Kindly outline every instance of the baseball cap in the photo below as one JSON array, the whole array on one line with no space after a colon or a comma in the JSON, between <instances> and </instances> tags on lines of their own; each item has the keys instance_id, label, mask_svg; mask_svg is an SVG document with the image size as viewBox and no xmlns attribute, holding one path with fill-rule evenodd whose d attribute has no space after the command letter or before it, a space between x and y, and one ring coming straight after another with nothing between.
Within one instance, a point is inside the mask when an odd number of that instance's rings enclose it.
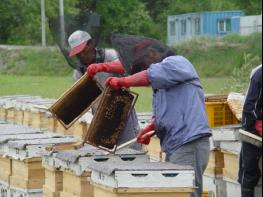
<instances>
[{"instance_id":1,"label":"baseball cap","mask_svg":"<svg viewBox=\"0 0 263 197\"><path fill-rule=\"evenodd\" d=\"M82 51L85 47L87 43L91 38L90 34L84 31L78 30L74 32L69 36L68 41L69 45L71 49L69 54L70 58L72 56L74 56Z\"/></svg>"}]
</instances>

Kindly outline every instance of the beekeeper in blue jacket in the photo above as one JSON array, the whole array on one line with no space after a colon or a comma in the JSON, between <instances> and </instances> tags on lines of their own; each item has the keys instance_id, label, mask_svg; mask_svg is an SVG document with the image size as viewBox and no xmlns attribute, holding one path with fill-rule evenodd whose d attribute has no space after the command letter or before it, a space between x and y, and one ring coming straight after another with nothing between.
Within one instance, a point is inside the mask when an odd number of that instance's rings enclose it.
<instances>
[{"instance_id":1,"label":"beekeeper in blue jacket","mask_svg":"<svg viewBox=\"0 0 263 197\"><path fill-rule=\"evenodd\" d=\"M115 77L107 78L106 85L116 89L123 87L128 88L134 86L151 86L153 90L153 105L154 117L150 124L144 129L140 131L136 141L145 144L149 144L152 133L151 131L155 131L160 140L162 150L167 154L167 161L181 165L189 165L193 167L195 171L195 183L198 188L192 196L197 197L202 197L202 177L208 163L210 147L209 140L211 133L208 122L205 106L205 99L204 94L199 77L193 65L185 57L175 54L167 47L152 39L144 39L133 51L139 54L134 54L135 60L134 65L141 67L136 69L138 72L130 76L121 78Z\"/></svg>"}]
</instances>

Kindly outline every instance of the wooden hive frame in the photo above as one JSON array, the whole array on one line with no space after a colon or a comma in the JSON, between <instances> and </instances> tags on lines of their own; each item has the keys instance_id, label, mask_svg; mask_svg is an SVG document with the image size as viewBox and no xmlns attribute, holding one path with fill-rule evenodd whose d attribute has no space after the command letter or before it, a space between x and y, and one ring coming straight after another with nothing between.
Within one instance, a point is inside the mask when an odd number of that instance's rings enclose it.
<instances>
[{"instance_id":1,"label":"wooden hive frame","mask_svg":"<svg viewBox=\"0 0 263 197\"><path fill-rule=\"evenodd\" d=\"M115 90L109 87L107 87L104 91L98 107L96 112L93 118L88 130L87 135L83 141L86 142L99 148L101 148L109 152L113 153L116 151L119 138L125 127L128 116L130 111L134 106L138 98L138 94L130 91L126 89Z\"/></svg>"},{"instance_id":2,"label":"wooden hive frame","mask_svg":"<svg viewBox=\"0 0 263 197\"><path fill-rule=\"evenodd\" d=\"M90 79L85 75L83 75L80 79L57 100L48 110L52 113L63 126L66 129L70 128L80 117L86 113L99 98L101 94L101 89L96 81Z\"/></svg>"}]
</instances>

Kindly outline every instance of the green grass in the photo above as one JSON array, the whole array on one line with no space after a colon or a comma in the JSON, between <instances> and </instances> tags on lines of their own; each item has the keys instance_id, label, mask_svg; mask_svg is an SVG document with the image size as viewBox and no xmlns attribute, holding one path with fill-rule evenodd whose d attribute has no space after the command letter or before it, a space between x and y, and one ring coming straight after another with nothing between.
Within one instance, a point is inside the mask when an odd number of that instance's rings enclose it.
<instances>
[{"instance_id":1,"label":"green grass","mask_svg":"<svg viewBox=\"0 0 263 197\"><path fill-rule=\"evenodd\" d=\"M1 87L0 92L0 96L5 95L25 94L34 95L38 95L47 98L56 98L64 92L71 85L72 81L70 76L64 77L60 77L32 76L22 76L6 75L0 74L0 81Z\"/></svg>"},{"instance_id":2,"label":"green grass","mask_svg":"<svg viewBox=\"0 0 263 197\"><path fill-rule=\"evenodd\" d=\"M51 77L43 76L22 76L8 75L0 74L0 83L1 85L0 96L7 95L16 95L21 94L36 95L41 96L45 98L57 98L67 90L72 84L71 76L60 77L56 77L52 76ZM206 94L226 94L230 91L230 87L231 81L227 78L205 78L201 80ZM152 88L132 88L133 91L138 93L139 97L136 106L136 111L143 112L152 111Z\"/></svg>"},{"instance_id":3,"label":"green grass","mask_svg":"<svg viewBox=\"0 0 263 197\"><path fill-rule=\"evenodd\" d=\"M245 62L244 55L249 54L253 57L258 57L257 63L256 61L254 67L262 62L262 33L256 33L249 36L230 35L223 37L211 38L213 37L200 37L193 39L190 41L174 47L177 50L178 54L181 54L189 59L193 64L201 77L225 77L231 75L235 67L240 68Z\"/></svg>"},{"instance_id":4,"label":"green grass","mask_svg":"<svg viewBox=\"0 0 263 197\"><path fill-rule=\"evenodd\" d=\"M65 59L59 50L55 48L26 48L24 49L0 50L0 73L7 74L21 75L40 76L62 76L69 75L72 71Z\"/></svg>"}]
</instances>

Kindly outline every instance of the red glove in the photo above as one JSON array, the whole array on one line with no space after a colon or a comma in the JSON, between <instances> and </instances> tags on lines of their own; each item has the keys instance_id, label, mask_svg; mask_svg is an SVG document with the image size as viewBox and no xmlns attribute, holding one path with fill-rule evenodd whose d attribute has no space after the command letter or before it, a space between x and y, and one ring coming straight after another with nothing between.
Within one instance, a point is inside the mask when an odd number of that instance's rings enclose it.
<instances>
[{"instance_id":1,"label":"red glove","mask_svg":"<svg viewBox=\"0 0 263 197\"><path fill-rule=\"evenodd\" d=\"M102 63L93 64L89 65L86 71L87 75L89 78L93 78L96 74L96 73L101 72L116 73L120 74L124 74L125 71L120 61L118 60L115 61Z\"/></svg>"},{"instance_id":2,"label":"red glove","mask_svg":"<svg viewBox=\"0 0 263 197\"><path fill-rule=\"evenodd\" d=\"M260 136L262 136L262 120L256 120L255 124L255 128Z\"/></svg>"},{"instance_id":3,"label":"red glove","mask_svg":"<svg viewBox=\"0 0 263 197\"><path fill-rule=\"evenodd\" d=\"M156 120L152 119L151 121L152 122L148 124L143 130L139 131L138 135L137 136L137 143L141 143L147 145L150 143L151 138L153 135L155 131L154 132L155 128L155 123L154 121Z\"/></svg>"},{"instance_id":4,"label":"red glove","mask_svg":"<svg viewBox=\"0 0 263 197\"><path fill-rule=\"evenodd\" d=\"M146 86L150 85L150 81L149 81L147 76L147 72L146 70L135 74L128 77L116 78L118 77L110 77L105 81L106 86L110 86L114 89L121 89L119 88L124 87L128 88L134 86Z\"/></svg>"}]
</instances>

